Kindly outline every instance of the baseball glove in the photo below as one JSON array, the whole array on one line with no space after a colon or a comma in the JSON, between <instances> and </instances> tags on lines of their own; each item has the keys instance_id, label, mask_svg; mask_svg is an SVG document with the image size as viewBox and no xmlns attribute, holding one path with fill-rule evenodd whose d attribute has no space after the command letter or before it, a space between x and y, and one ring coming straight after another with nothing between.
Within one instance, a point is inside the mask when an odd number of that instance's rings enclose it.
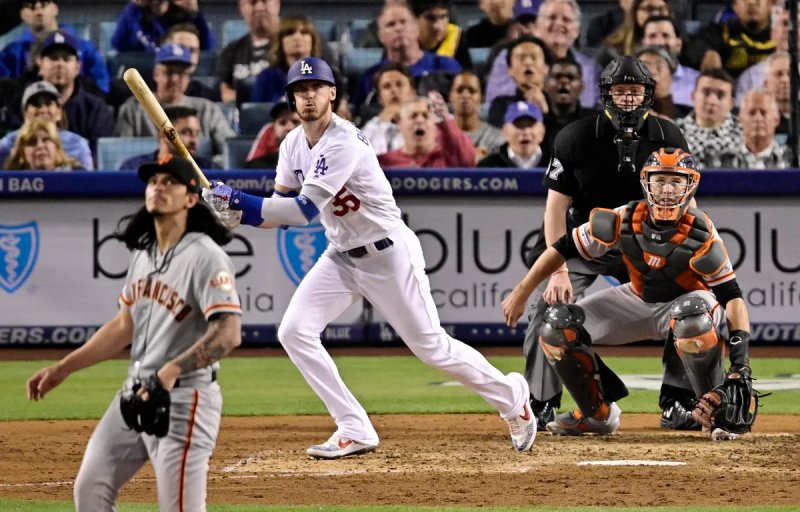
<instances>
[{"instance_id":1,"label":"baseball glove","mask_svg":"<svg viewBox=\"0 0 800 512\"><path fill-rule=\"evenodd\" d=\"M743 366L736 368L732 368L721 384L698 399L691 416L706 429L714 429L718 428L734 434L743 434L750 431L756 418L759 405L759 395L752 387L751 371L749 367Z\"/></svg>"},{"instance_id":2,"label":"baseball glove","mask_svg":"<svg viewBox=\"0 0 800 512\"><path fill-rule=\"evenodd\" d=\"M137 432L144 432L160 438L166 436L169 428L169 421L171 400L169 391L165 389L155 373L144 382L137 382L131 390L123 393L120 402L121 413L125 422L129 427ZM148 394L148 399L144 401L138 391L143 388Z\"/></svg>"}]
</instances>

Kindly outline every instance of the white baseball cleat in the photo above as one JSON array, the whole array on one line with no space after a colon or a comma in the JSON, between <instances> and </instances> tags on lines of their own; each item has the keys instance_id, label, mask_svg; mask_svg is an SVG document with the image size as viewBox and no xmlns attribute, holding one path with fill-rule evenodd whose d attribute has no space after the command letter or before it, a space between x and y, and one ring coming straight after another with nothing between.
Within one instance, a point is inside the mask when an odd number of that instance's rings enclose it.
<instances>
[{"instance_id":1,"label":"white baseball cleat","mask_svg":"<svg viewBox=\"0 0 800 512\"><path fill-rule=\"evenodd\" d=\"M529 451L534 443L537 431L537 418L533 413L527 400L521 413L511 418L506 420L509 425L511 436L512 444L515 450L520 452Z\"/></svg>"},{"instance_id":2,"label":"white baseball cleat","mask_svg":"<svg viewBox=\"0 0 800 512\"><path fill-rule=\"evenodd\" d=\"M334 433L325 443L310 446L306 451L309 457L317 459L337 459L345 457L359 455L375 451L377 447L377 445L363 443L340 436L338 433Z\"/></svg>"},{"instance_id":3,"label":"white baseball cleat","mask_svg":"<svg viewBox=\"0 0 800 512\"><path fill-rule=\"evenodd\" d=\"M720 428L714 428L711 433L711 439L714 441L719 441L736 440L739 436L738 434L730 432Z\"/></svg>"}]
</instances>

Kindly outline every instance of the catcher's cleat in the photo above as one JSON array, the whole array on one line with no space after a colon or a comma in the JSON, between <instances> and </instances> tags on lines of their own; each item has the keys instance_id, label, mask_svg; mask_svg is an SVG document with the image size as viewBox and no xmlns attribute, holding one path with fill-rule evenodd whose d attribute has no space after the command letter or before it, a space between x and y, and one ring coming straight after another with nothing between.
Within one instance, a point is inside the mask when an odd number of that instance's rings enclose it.
<instances>
[{"instance_id":1,"label":"catcher's cleat","mask_svg":"<svg viewBox=\"0 0 800 512\"><path fill-rule=\"evenodd\" d=\"M569 411L558 415L555 420L547 424L547 430L556 435L580 436L585 434L608 435L612 434L619 428L621 411L614 401L608 406L608 417L604 420L586 417L579 410Z\"/></svg>"},{"instance_id":2,"label":"catcher's cleat","mask_svg":"<svg viewBox=\"0 0 800 512\"><path fill-rule=\"evenodd\" d=\"M530 401L530 406L533 413L537 419L537 425L538 429L542 430L546 429L546 425L550 422L554 421L556 417L556 408L551 401L541 401L531 398Z\"/></svg>"},{"instance_id":3,"label":"catcher's cleat","mask_svg":"<svg viewBox=\"0 0 800 512\"><path fill-rule=\"evenodd\" d=\"M660 426L665 429L700 431L701 427L700 423L695 420L692 416L692 411L683 406L680 401L674 400L672 403L663 409L660 421Z\"/></svg>"},{"instance_id":4,"label":"catcher's cleat","mask_svg":"<svg viewBox=\"0 0 800 512\"><path fill-rule=\"evenodd\" d=\"M306 451L309 457L316 459L337 459L345 457L359 455L375 451L377 447L377 445L363 443L342 437L338 433L334 433L325 443L310 446Z\"/></svg>"},{"instance_id":5,"label":"catcher's cleat","mask_svg":"<svg viewBox=\"0 0 800 512\"><path fill-rule=\"evenodd\" d=\"M511 418L506 420L509 425L511 436L512 444L515 450L521 452L530 450L534 442L537 431L537 420L531 409L529 404L526 402L521 413Z\"/></svg>"},{"instance_id":6,"label":"catcher's cleat","mask_svg":"<svg viewBox=\"0 0 800 512\"><path fill-rule=\"evenodd\" d=\"M739 436L739 434L733 433L720 428L714 428L711 433L711 439L714 441L725 441L736 440Z\"/></svg>"}]
</instances>

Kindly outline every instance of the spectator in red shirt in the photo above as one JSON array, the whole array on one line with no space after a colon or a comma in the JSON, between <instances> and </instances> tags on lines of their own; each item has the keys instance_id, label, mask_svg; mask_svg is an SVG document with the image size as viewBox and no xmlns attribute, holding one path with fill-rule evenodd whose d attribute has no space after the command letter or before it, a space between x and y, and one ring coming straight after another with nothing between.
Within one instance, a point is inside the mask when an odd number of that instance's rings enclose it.
<instances>
[{"instance_id":1,"label":"spectator in red shirt","mask_svg":"<svg viewBox=\"0 0 800 512\"><path fill-rule=\"evenodd\" d=\"M278 160L278 151L281 143L288 133L300 124L300 120L296 112L290 110L288 104L284 101L274 105L269 113L273 121L262 128L256 138L246 159L245 168L275 168Z\"/></svg>"},{"instance_id":2,"label":"spectator in red shirt","mask_svg":"<svg viewBox=\"0 0 800 512\"><path fill-rule=\"evenodd\" d=\"M430 92L428 98L419 98L404 105L400 112L399 126L404 140L404 147L378 156L379 163L385 168L433 168L456 167L474 167L476 151L471 139L459 129L453 117L447 110L447 106L442 96L435 92Z\"/></svg>"}]
</instances>

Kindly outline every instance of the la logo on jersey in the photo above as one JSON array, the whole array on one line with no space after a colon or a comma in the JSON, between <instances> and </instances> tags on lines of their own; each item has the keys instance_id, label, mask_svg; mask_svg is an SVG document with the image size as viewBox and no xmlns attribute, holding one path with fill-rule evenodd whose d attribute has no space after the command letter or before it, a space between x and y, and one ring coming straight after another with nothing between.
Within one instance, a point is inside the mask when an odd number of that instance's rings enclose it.
<instances>
[{"instance_id":1,"label":"la logo on jersey","mask_svg":"<svg viewBox=\"0 0 800 512\"><path fill-rule=\"evenodd\" d=\"M307 62L302 60L300 70L301 75L313 74L313 69L311 65Z\"/></svg>"},{"instance_id":2,"label":"la logo on jersey","mask_svg":"<svg viewBox=\"0 0 800 512\"><path fill-rule=\"evenodd\" d=\"M325 172L329 169L326 163L326 159L324 155L320 155L315 166L313 178L316 179L321 176L325 175Z\"/></svg>"}]
</instances>

